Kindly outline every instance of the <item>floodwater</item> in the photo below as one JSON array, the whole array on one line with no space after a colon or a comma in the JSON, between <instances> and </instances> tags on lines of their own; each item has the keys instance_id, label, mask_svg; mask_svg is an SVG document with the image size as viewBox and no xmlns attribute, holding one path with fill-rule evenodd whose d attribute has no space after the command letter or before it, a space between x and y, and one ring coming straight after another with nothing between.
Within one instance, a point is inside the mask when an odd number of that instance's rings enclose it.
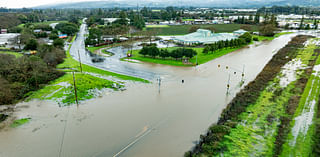
<instances>
[{"instance_id":1,"label":"floodwater","mask_svg":"<svg viewBox=\"0 0 320 157\"><path fill-rule=\"evenodd\" d=\"M200 134L204 133L211 124L216 122L222 110L240 89L241 73L245 64L245 85L254 79L276 52L286 44L295 34L282 36L270 42L265 42L236 51L197 67L175 67L153 64L136 64L146 70L162 77L160 89L156 81L150 84L134 83L127 83L127 90L122 92L106 93L101 97L81 103L79 107L75 105L68 107L59 107L57 104L45 101L38 101L26 102L18 104L14 116L19 118L28 117L33 118L30 122L18 128L8 128L0 131L0 156L11 157L17 156L50 157L63 156L87 157L132 156L143 157L183 156L184 152L192 148L199 138ZM230 94L226 94L229 77L230 75Z\"/></svg>"}]
</instances>

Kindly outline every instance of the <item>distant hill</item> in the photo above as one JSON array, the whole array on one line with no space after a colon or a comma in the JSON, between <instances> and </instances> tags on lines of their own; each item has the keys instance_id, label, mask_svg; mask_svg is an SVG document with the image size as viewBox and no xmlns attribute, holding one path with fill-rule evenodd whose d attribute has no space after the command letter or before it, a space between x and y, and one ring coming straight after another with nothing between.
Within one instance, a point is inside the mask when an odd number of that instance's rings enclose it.
<instances>
[{"instance_id":1,"label":"distant hill","mask_svg":"<svg viewBox=\"0 0 320 157\"><path fill-rule=\"evenodd\" d=\"M175 1L169 0L108 0L106 1L93 1L83 2L65 3L50 5L46 5L34 7L35 8L93 8L113 8L117 7L121 8L136 7L138 3L140 5L138 6L155 7L177 6L181 7L183 6L187 7L191 6L196 7L226 7L247 8L267 6L280 5L287 5L310 6L320 6L320 0L196 0L198 1L192 0L173 0Z\"/></svg>"}]
</instances>

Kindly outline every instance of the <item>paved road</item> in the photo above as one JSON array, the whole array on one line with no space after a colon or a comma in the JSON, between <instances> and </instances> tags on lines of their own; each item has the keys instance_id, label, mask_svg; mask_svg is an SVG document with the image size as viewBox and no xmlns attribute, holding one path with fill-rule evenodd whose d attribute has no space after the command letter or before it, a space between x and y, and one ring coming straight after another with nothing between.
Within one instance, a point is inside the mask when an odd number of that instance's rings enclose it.
<instances>
[{"instance_id":1,"label":"paved road","mask_svg":"<svg viewBox=\"0 0 320 157\"><path fill-rule=\"evenodd\" d=\"M110 51L116 54L110 57L104 57L100 56L100 58L104 58L105 60L103 62L97 63L92 62L92 57L89 52L86 52L84 42L85 38L84 35L85 35L87 31L86 25L85 23L81 25L80 30L75 41L74 42L71 47L70 52L71 56L75 59L79 61L78 52L80 53L81 61L85 64L93 66L109 71L117 73L141 78L149 80L154 80L160 76L168 75L167 72L166 72L161 69L155 69L149 66L144 66L140 64L125 62L118 60L121 58L126 56L127 49L125 49L121 47L116 47L111 49Z\"/></svg>"}]
</instances>

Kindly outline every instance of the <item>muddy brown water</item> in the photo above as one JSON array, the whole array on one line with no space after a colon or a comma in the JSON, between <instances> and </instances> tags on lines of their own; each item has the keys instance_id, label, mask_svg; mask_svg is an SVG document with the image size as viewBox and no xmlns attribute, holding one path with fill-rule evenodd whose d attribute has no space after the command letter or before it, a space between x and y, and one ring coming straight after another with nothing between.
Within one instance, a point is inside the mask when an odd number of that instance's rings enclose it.
<instances>
[{"instance_id":1,"label":"muddy brown water","mask_svg":"<svg viewBox=\"0 0 320 157\"><path fill-rule=\"evenodd\" d=\"M160 71L174 73L174 76L164 76L159 94L158 89L158 84L155 82L151 84L133 83L127 83L127 90L122 92L106 93L101 97L84 102L80 106L60 107L52 102L35 100L18 104L14 116L20 118L29 117L33 119L28 123L17 128L7 128L0 131L0 156L11 157L19 156L48 157L54 157L59 156L68 157L72 156L81 157L99 156L103 157L116 156L149 156L158 157L167 156L183 156L184 152L192 148L199 138L200 134L204 133L211 124L216 122L222 110L240 89L241 73L243 65L245 65L245 84L254 79L273 55L289 41L295 34L282 36L270 42L266 42L236 51L197 67L174 67L152 64L144 64L144 66ZM230 73L230 94L227 95L227 84Z\"/></svg>"}]
</instances>

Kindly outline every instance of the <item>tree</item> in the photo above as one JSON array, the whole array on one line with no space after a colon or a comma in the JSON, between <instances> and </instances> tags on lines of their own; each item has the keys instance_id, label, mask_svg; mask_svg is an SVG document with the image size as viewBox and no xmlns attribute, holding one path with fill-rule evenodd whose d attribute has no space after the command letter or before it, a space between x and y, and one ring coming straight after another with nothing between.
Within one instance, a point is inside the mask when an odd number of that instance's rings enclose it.
<instances>
[{"instance_id":1,"label":"tree","mask_svg":"<svg viewBox=\"0 0 320 157\"><path fill-rule=\"evenodd\" d=\"M55 28L63 33L70 35L74 35L78 30L78 26L76 24L72 23L61 23L57 24Z\"/></svg>"},{"instance_id":2,"label":"tree","mask_svg":"<svg viewBox=\"0 0 320 157\"><path fill-rule=\"evenodd\" d=\"M168 50L166 49L161 49L159 55L162 59L166 59L165 58L170 56L170 54Z\"/></svg>"},{"instance_id":3,"label":"tree","mask_svg":"<svg viewBox=\"0 0 320 157\"><path fill-rule=\"evenodd\" d=\"M14 95L12 91L13 88L11 84L5 79L0 76L0 105L7 104L11 104L13 101L15 96Z\"/></svg>"},{"instance_id":4,"label":"tree","mask_svg":"<svg viewBox=\"0 0 320 157\"><path fill-rule=\"evenodd\" d=\"M148 55L152 56L154 58L159 55L159 49L155 46L152 46L148 47Z\"/></svg>"},{"instance_id":5,"label":"tree","mask_svg":"<svg viewBox=\"0 0 320 157\"><path fill-rule=\"evenodd\" d=\"M54 40L53 44L55 47L62 48L64 47L64 40L59 38L58 38Z\"/></svg>"},{"instance_id":6,"label":"tree","mask_svg":"<svg viewBox=\"0 0 320 157\"><path fill-rule=\"evenodd\" d=\"M260 22L260 14L258 13L256 13L254 20L255 25L256 24L259 24Z\"/></svg>"},{"instance_id":7,"label":"tree","mask_svg":"<svg viewBox=\"0 0 320 157\"><path fill-rule=\"evenodd\" d=\"M271 24L267 24L262 26L259 28L259 33L264 36L273 36L275 35L275 31L277 30L275 26Z\"/></svg>"},{"instance_id":8,"label":"tree","mask_svg":"<svg viewBox=\"0 0 320 157\"><path fill-rule=\"evenodd\" d=\"M314 29L318 29L318 23L317 19L314 19L314 23L313 26L314 24Z\"/></svg>"},{"instance_id":9,"label":"tree","mask_svg":"<svg viewBox=\"0 0 320 157\"><path fill-rule=\"evenodd\" d=\"M132 25L136 27L137 29L142 30L145 26L145 22L142 16L138 15L134 15L134 18L132 20Z\"/></svg>"},{"instance_id":10,"label":"tree","mask_svg":"<svg viewBox=\"0 0 320 157\"><path fill-rule=\"evenodd\" d=\"M197 52L193 49L182 49L184 50L183 55L188 58L190 59L197 55Z\"/></svg>"},{"instance_id":11,"label":"tree","mask_svg":"<svg viewBox=\"0 0 320 157\"><path fill-rule=\"evenodd\" d=\"M28 41L24 48L26 50L36 50L38 46L38 44L37 40L33 39L30 39L29 42Z\"/></svg>"},{"instance_id":12,"label":"tree","mask_svg":"<svg viewBox=\"0 0 320 157\"><path fill-rule=\"evenodd\" d=\"M304 16L303 16L300 22L300 24L299 29L303 29L304 27Z\"/></svg>"},{"instance_id":13,"label":"tree","mask_svg":"<svg viewBox=\"0 0 320 157\"><path fill-rule=\"evenodd\" d=\"M248 32L245 33L238 38L241 38L243 39L247 42L245 43L250 43L252 41L252 37L250 33Z\"/></svg>"},{"instance_id":14,"label":"tree","mask_svg":"<svg viewBox=\"0 0 320 157\"><path fill-rule=\"evenodd\" d=\"M119 17L120 18L113 23L116 23L122 25L128 25L127 14L123 11L121 11Z\"/></svg>"},{"instance_id":15,"label":"tree","mask_svg":"<svg viewBox=\"0 0 320 157\"><path fill-rule=\"evenodd\" d=\"M51 40L54 40L60 37L55 33L51 33L49 36L50 41Z\"/></svg>"},{"instance_id":16,"label":"tree","mask_svg":"<svg viewBox=\"0 0 320 157\"><path fill-rule=\"evenodd\" d=\"M210 46L208 45L206 45L203 50L202 53L207 54L208 54L209 50L210 50Z\"/></svg>"},{"instance_id":17,"label":"tree","mask_svg":"<svg viewBox=\"0 0 320 157\"><path fill-rule=\"evenodd\" d=\"M148 48L144 46L139 52L139 54L143 55L145 57L147 54L148 56Z\"/></svg>"}]
</instances>

